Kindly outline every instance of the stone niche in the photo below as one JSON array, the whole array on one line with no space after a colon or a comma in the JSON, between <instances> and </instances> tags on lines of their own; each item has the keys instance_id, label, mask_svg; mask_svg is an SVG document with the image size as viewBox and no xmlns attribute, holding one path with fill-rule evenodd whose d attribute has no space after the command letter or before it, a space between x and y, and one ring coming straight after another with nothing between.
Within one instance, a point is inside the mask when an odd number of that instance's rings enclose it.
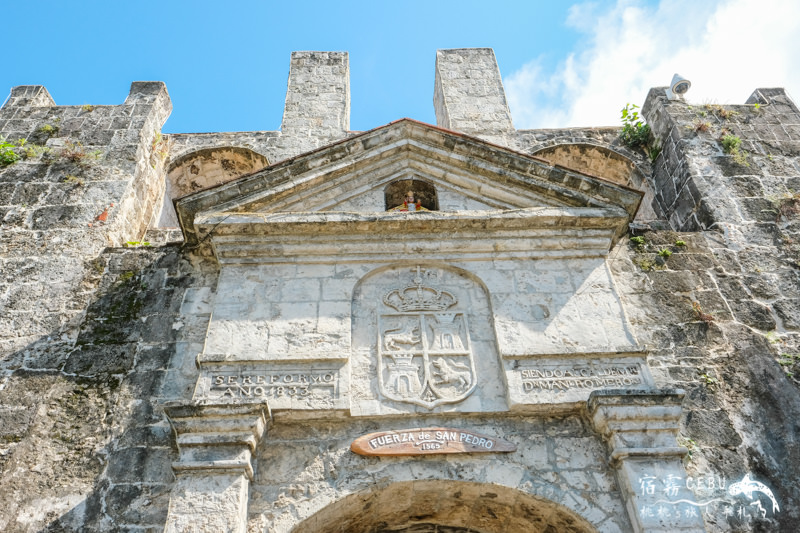
<instances>
[{"instance_id":1,"label":"stone niche","mask_svg":"<svg viewBox=\"0 0 800 533\"><path fill-rule=\"evenodd\" d=\"M588 173L619 184L631 187L644 193L643 201L634 219L638 222L657 220L658 218L652 206L654 195L653 191L642 173L636 166L633 160L626 156L605 147L590 144L572 143L566 143L553 146L534 152L535 156L545 159L555 164Z\"/></svg>"}]
</instances>

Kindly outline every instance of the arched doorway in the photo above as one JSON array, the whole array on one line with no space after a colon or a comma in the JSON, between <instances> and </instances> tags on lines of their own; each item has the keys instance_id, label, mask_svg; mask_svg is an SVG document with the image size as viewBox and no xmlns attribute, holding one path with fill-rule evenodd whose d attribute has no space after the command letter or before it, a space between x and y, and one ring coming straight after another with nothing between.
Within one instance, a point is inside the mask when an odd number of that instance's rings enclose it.
<instances>
[{"instance_id":1,"label":"arched doorway","mask_svg":"<svg viewBox=\"0 0 800 533\"><path fill-rule=\"evenodd\" d=\"M327 506L297 525L292 531L296 533L553 533L593 533L598 530L584 519L564 506L510 488L492 484L438 480L424 480L393 483L377 488L352 494Z\"/></svg>"}]
</instances>

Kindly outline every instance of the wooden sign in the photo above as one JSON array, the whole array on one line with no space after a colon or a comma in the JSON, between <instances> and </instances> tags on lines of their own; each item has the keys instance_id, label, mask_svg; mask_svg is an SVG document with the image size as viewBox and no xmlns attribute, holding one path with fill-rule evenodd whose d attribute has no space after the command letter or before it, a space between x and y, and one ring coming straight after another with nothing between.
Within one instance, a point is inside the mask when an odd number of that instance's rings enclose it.
<instances>
[{"instance_id":1,"label":"wooden sign","mask_svg":"<svg viewBox=\"0 0 800 533\"><path fill-rule=\"evenodd\" d=\"M351 444L351 451L361 455L374 456L399 456L462 453L515 452L517 446L500 438L485 435L464 429L433 427L371 433L358 438Z\"/></svg>"}]
</instances>

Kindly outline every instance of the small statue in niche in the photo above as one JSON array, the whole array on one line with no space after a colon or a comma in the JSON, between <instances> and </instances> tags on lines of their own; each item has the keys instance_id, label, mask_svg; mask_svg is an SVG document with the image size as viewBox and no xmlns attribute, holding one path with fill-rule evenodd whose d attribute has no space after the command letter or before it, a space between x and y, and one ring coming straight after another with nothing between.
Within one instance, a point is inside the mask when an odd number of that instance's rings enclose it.
<instances>
[{"instance_id":1,"label":"small statue in niche","mask_svg":"<svg viewBox=\"0 0 800 533\"><path fill-rule=\"evenodd\" d=\"M405 198L402 204L399 205L390 209L390 211L408 212L427 211L429 210L421 206L421 202L415 195L414 191L410 190L406 194Z\"/></svg>"}]
</instances>

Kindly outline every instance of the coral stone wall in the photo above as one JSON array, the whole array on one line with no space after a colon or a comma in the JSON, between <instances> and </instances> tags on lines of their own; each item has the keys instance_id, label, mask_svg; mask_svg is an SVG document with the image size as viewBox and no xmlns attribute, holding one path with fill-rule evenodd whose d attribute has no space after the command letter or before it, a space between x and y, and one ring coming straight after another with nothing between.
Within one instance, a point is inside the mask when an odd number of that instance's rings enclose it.
<instances>
[{"instance_id":1,"label":"coral stone wall","mask_svg":"<svg viewBox=\"0 0 800 533\"><path fill-rule=\"evenodd\" d=\"M0 529L7 532L58 531L163 531L173 477L171 465L176 456L173 435L160 406L167 399L191 397L196 377L194 357L202 348L217 276L215 264L182 252L179 246L133 248L110 248L93 260L88 280L91 300L72 340L42 341L5 355L0 363L0 501Z\"/></svg>"},{"instance_id":2,"label":"coral stone wall","mask_svg":"<svg viewBox=\"0 0 800 533\"><path fill-rule=\"evenodd\" d=\"M164 188L162 161L155 150L157 135L172 108L164 83L157 82L135 82L125 103L118 106L56 106L43 86L18 86L0 111L0 135L17 144L26 141L20 161L0 167L0 217L2 221L0 267L0 306L5 309L0 324L0 353L10 353L51 334L55 340L62 331L67 335L73 321L79 318L91 298L92 260L107 246L118 246L128 241L140 241L158 213Z\"/></svg>"},{"instance_id":3,"label":"coral stone wall","mask_svg":"<svg viewBox=\"0 0 800 533\"><path fill-rule=\"evenodd\" d=\"M0 169L0 525L2 531L164 531L178 446L162 408L165 401L191 399L197 377L196 356L203 352L219 276L216 261L181 245L118 247L127 241L139 242L156 221L166 186L165 165L198 150L248 149L254 168L264 158L277 162L347 137L349 100L346 54L303 53L293 56L290 80L298 90L288 95L283 131L158 136L171 105L163 83L137 82L120 106L56 106L42 86L17 87L0 111L0 134L46 148ZM680 443L688 448L686 485L700 502L718 496L747 473L773 492L781 511L762 514L742 492L739 507L709 506L702 516L708 531L798 531L800 498L796 475L800 464L800 217L800 112L781 89L760 89L742 106L695 106L665 99L662 88L652 90L643 108L663 151L652 165L644 155L619 146L617 128L513 131L501 87L490 77L467 78L454 71L470 56L495 69L486 52L448 52L440 57L436 103L441 123L476 134L484 127L464 86L481 85L495 112L486 125L491 141L613 179L629 169L644 180L631 185L652 193L655 222L639 226L611 250L606 261L633 336L649 350L648 363L657 386L685 388ZM482 425L512 435L524 464L469 457L446 462L433 459L355 459L346 448L354 437L379 428L373 417L347 418L343 411L324 421L278 418L258 449L248 517L252 530L287 530L321 510L317 520L343 513L353 520L378 529L386 517L357 504L408 496L415 477L443 477L464 483L470 510L451 504L431 513L457 511L475 522L453 524L451 531L461 531L485 519L495 531L503 529L490 513L516 513L521 508L474 490L474 484L490 484L552 502L552 520L572 520L575 513L606 531L630 531L618 482L611 478L605 445L582 411L560 416L430 416L429 423ZM452 504L457 493L437 480L421 486L421 501L440 489ZM317 76L330 81L311 104L301 97ZM726 135L740 138L738 154L725 151L721 139ZM416 425L416 419L394 419L397 427ZM331 530L312 518L315 531ZM398 516L391 527L408 525ZM516 501L531 511L530 500Z\"/></svg>"}]
</instances>

